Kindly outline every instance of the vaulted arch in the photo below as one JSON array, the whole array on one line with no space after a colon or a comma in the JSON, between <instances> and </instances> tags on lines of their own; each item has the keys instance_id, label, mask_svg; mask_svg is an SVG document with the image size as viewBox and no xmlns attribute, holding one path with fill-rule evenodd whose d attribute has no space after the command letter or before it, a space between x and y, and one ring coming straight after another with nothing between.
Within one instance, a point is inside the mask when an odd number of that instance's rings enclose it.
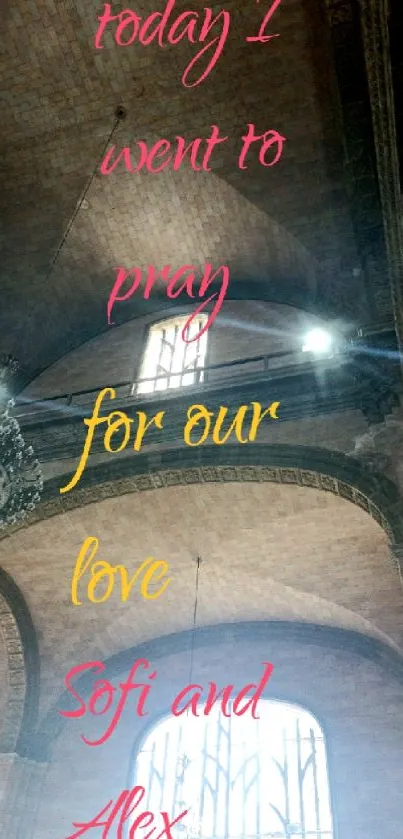
<instances>
[{"instance_id":1,"label":"vaulted arch","mask_svg":"<svg viewBox=\"0 0 403 839\"><path fill-rule=\"evenodd\" d=\"M24 596L12 577L1 567L0 572L0 632L3 636L7 658L8 671L5 675L8 691L0 729L0 751L24 753L27 746L27 741L34 731L37 721L39 696L40 670L39 653L36 632L29 609Z\"/></svg>"}]
</instances>

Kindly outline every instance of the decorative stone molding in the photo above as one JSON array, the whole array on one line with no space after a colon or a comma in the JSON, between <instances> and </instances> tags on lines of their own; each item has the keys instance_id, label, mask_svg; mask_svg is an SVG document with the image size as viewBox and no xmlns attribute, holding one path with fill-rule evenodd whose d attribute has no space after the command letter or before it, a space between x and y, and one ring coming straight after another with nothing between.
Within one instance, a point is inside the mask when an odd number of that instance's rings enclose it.
<instances>
[{"instance_id":1,"label":"decorative stone molding","mask_svg":"<svg viewBox=\"0 0 403 839\"><path fill-rule=\"evenodd\" d=\"M255 482L298 486L329 492L358 506L373 518L386 532L391 542L403 545L403 506L396 486L382 475L367 469L354 459L337 452L300 446L262 444L252 447L229 445L224 447L206 446L196 452L192 449L173 449L130 457L106 464L99 464L87 469L79 488L66 495L60 495L60 477L49 480L44 489L44 499L23 524L12 527L1 535L5 539L20 529L82 506L133 492L151 491L171 487L214 483ZM22 756L32 754L36 731L39 695L39 651L34 626L22 594L9 576L0 569L0 626L5 634L15 687L4 739L0 739L0 750L15 751ZM41 755L42 743L40 737L35 746L35 757ZM40 759L46 760L46 753Z\"/></svg>"},{"instance_id":2,"label":"decorative stone molding","mask_svg":"<svg viewBox=\"0 0 403 839\"><path fill-rule=\"evenodd\" d=\"M394 556L398 561L399 565L403 566L403 543L394 543L391 547L392 552Z\"/></svg>"},{"instance_id":3,"label":"decorative stone molding","mask_svg":"<svg viewBox=\"0 0 403 839\"><path fill-rule=\"evenodd\" d=\"M0 633L4 639L6 649L8 669L8 689L7 704L3 717L0 721L0 753L14 753L23 754L36 725L39 700L39 653L35 629L25 599L14 581L4 570L0 568Z\"/></svg>"},{"instance_id":4,"label":"decorative stone molding","mask_svg":"<svg viewBox=\"0 0 403 839\"><path fill-rule=\"evenodd\" d=\"M22 642L16 618L10 605L0 592L0 633L4 640L6 650L8 666L8 700L4 715L0 722L0 752L11 752L15 751L22 723L26 693L26 674Z\"/></svg>"},{"instance_id":5,"label":"decorative stone molding","mask_svg":"<svg viewBox=\"0 0 403 839\"><path fill-rule=\"evenodd\" d=\"M311 470L285 467L272 467L260 465L232 465L198 466L186 469L182 468L159 470L104 482L97 485L76 490L70 495L49 500L39 505L26 522L9 528L4 535L9 536L23 527L29 526L46 519L86 505L125 494L182 485L214 483L251 482L266 482L280 484L291 484L330 492L355 504L367 512L392 537L392 532L389 522L378 506L366 495L357 488L343 480Z\"/></svg>"},{"instance_id":6,"label":"decorative stone molding","mask_svg":"<svg viewBox=\"0 0 403 839\"><path fill-rule=\"evenodd\" d=\"M403 543L395 543L391 545L391 551L393 558L395 564L398 570L401 583L403 588Z\"/></svg>"}]
</instances>

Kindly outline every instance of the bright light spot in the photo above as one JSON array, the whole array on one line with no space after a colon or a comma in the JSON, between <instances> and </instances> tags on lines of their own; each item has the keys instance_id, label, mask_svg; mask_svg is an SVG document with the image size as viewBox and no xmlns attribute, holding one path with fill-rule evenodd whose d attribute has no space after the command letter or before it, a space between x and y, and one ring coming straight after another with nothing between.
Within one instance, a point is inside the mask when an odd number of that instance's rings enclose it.
<instances>
[{"instance_id":1,"label":"bright light spot","mask_svg":"<svg viewBox=\"0 0 403 839\"><path fill-rule=\"evenodd\" d=\"M332 336L326 331L319 328L315 328L308 333L305 339L305 342L302 348L303 352L310 352L318 354L329 352L332 344Z\"/></svg>"},{"instance_id":2,"label":"bright light spot","mask_svg":"<svg viewBox=\"0 0 403 839\"><path fill-rule=\"evenodd\" d=\"M186 807L189 811L182 824L172 830L172 839L256 839L260 837L283 839L333 839L332 822L324 736L317 721L304 708L273 700L261 699L259 706L259 719L253 719L251 715L223 717L220 707L213 707L207 716L186 716L181 719L164 718L149 732L137 757L133 784L144 786L146 791L144 805L148 811L157 813L162 809L174 816Z\"/></svg>"}]
</instances>

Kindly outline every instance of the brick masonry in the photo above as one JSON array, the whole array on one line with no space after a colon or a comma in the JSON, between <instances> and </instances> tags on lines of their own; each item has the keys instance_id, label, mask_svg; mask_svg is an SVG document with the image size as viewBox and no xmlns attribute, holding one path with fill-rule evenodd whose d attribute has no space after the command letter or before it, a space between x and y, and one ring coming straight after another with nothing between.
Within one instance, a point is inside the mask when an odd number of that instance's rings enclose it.
<instances>
[{"instance_id":1,"label":"brick masonry","mask_svg":"<svg viewBox=\"0 0 403 839\"><path fill-rule=\"evenodd\" d=\"M1 241L0 349L19 357L27 380L46 370L24 394L32 397L136 375L146 324L156 315L157 303L141 308L136 298L119 313L117 329L105 333L105 307L115 265L228 263L237 293L248 286L257 298L293 305L294 311L258 303L226 303L225 318L212 334L211 362L269 350L266 332L280 325L292 342L302 321L294 306L356 324L391 313L389 292L379 217L373 222L373 161L363 154L359 76L359 37L352 46L344 37L349 3L331 3L351 100L341 108L331 35L323 2L283 0L279 41L262 50L245 45L243 35L261 21L262 4L227 2L233 16L233 37L212 81L190 93L179 86L180 71L192 55L189 49L118 50L110 41L98 55L92 47L98 3L14 0L4 19L5 62L0 71L5 93L5 117L0 128L4 230ZM67 668L91 656L103 658L190 627L193 611L195 554L204 557L199 619L202 625L260 620L311 623L357 633L368 657L341 646L258 636L235 641L219 633L209 651L198 649L197 664L201 680L246 679L269 654L276 665L275 696L307 705L323 723L327 737L337 839L400 839L403 814L402 684L398 677L403 639L401 578L389 552L389 536L367 512L337 495L311 487L247 480L171 486L103 498L22 529L0 542L0 564L16 581L32 615L41 665L22 642L9 602L0 606L0 759L1 839L53 839L69 832L72 820L91 814L126 784L139 721L127 718L110 746L101 753L80 746L78 727L66 726L50 752L48 769L27 758L47 740ZM101 607L71 606L68 581L81 542L91 531L100 537L103 557L130 567L152 552L171 563L175 580L165 598L151 605L135 598L123 606L115 597ZM113 124L117 104L128 111L112 138L119 145L164 137L205 135L214 120L231 139L207 175L186 171L158 176L92 176ZM357 436L368 430L361 413L291 423L270 433L269 443L326 447L330 459L350 450ZM250 120L262 131L274 127L288 136L283 162L269 171L251 163L246 175L234 166L238 140ZM167 654L158 667L165 690L184 686L189 660L179 651ZM48 269L89 179L90 187L53 271ZM41 679L38 715L29 678L33 660ZM166 694L157 690L150 720L167 707ZM57 475L72 464L50 463L48 476ZM385 666L386 651L395 659L396 671ZM270 348L280 344L271 332ZM21 726L26 740L18 743Z\"/></svg>"},{"instance_id":2,"label":"brick masonry","mask_svg":"<svg viewBox=\"0 0 403 839\"><path fill-rule=\"evenodd\" d=\"M146 639L189 627L194 585L193 557L199 554L206 559L199 619L205 625L219 621L273 618L301 619L359 629L365 633L384 633L392 642L401 643L403 628L401 619L402 593L397 572L389 553L387 536L369 515L349 502L317 490L285 485L247 483L247 494L243 483L179 486L116 497L65 513L14 534L0 543L0 565L9 572L26 595L40 641L42 714L60 691L65 670L86 657L109 655ZM100 557L133 568L150 554L170 562L174 581L165 596L151 604L133 594L127 604L121 604L117 592L104 605L75 607L71 603L70 580L80 545L89 534L100 538ZM233 590L234 573L238 582ZM236 530L232 523L236 511Z\"/></svg>"}]
</instances>

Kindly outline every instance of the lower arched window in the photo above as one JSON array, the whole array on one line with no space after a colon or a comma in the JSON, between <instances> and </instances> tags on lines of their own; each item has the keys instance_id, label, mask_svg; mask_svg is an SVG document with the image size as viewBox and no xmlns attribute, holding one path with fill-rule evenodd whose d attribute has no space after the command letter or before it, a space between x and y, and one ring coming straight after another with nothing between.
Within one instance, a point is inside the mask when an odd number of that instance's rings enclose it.
<instances>
[{"instance_id":1,"label":"lower arched window","mask_svg":"<svg viewBox=\"0 0 403 839\"><path fill-rule=\"evenodd\" d=\"M333 839L333 833L325 742L322 730L314 717L301 707L273 700L259 700L258 721L247 715L224 717L218 709L197 717L165 718L154 727L145 740L136 760L135 782L145 787L147 798L147 809L153 812L165 810L173 817L188 808L190 814L171 831L176 838L228 839Z\"/></svg>"}]
</instances>

